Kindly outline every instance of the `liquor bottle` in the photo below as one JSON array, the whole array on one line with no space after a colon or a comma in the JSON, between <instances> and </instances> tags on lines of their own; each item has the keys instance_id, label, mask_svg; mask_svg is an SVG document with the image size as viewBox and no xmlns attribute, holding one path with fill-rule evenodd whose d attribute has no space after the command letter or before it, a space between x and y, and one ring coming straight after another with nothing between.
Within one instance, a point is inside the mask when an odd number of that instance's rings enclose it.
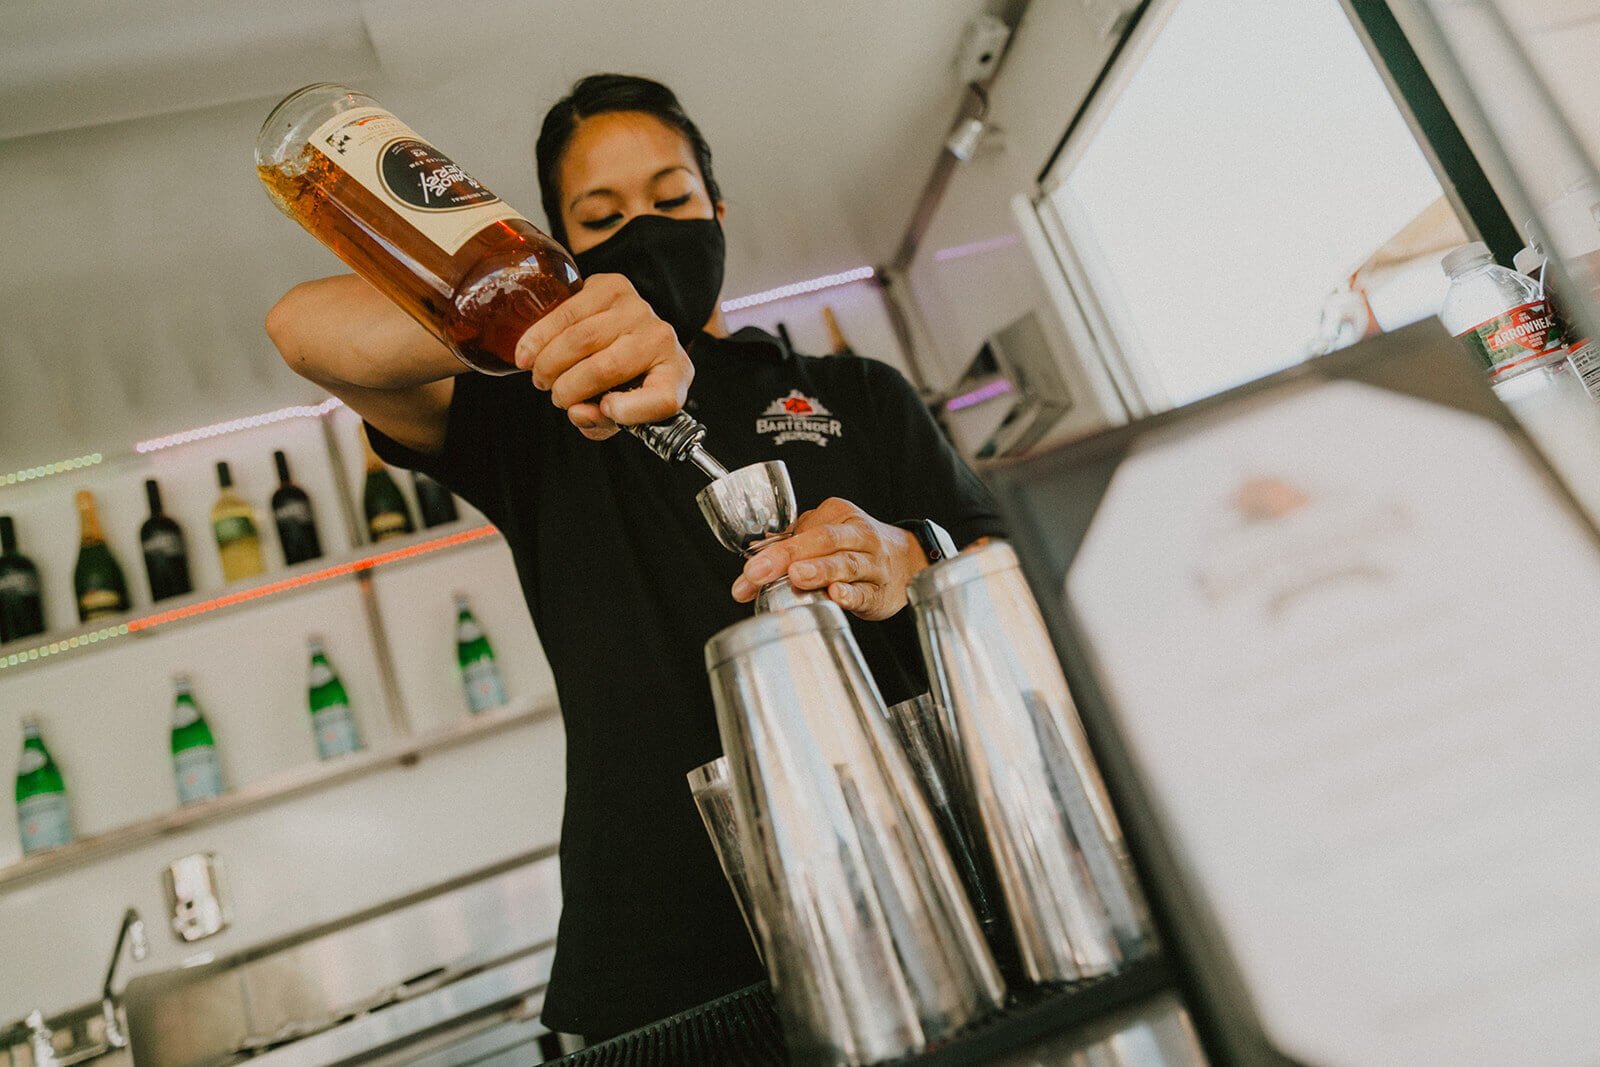
<instances>
[{"instance_id":1,"label":"liquor bottle","mask_svg":"<svg viewBox=\"0 0 1600 1067\"><path fill-rule=\"evenodd\" d=\"M312 637L309 641L310 660L309 679L309 706L313 730L319 757L326 759L358 751L362 745L346 691L330 664L320 640Z\"/></svg>"},{"instance_id":2,"label":"liquor bottle","mask_svg":"<svg viewBox=\"0 0 1600 1067\"><path fill-rule=\"evenodd\" d=\"M853 350L843 333L832 306L823 305L822 312L830 343L830 354L837 355L853 354Z\"/></svg>"},{"instance_id":3,"label":"liquor bottle","mask_svg":"<svg viewBox=\"0 0 1600 1067\"><path fill-rule=\"evenodd\" d=\"M22 721L23 743L15 790L17 819L23 853L27 854L68 844L72 838L71 820L63 777L43 741L37 721L31 717Z\"/></svg>"},{"instance_id":4,"label":"liquor bottle","mask_svg":"<svg viewBox=\"0 0 1600 1067\"><path fill-rule=\"evenodd\" d=\"M31 560L19 553L13 520L10 515L0 515L0 643L40 633L45 629L42 605L41 584L37 568Z\"/></svg>"},{"instance_id":5,"label":"liquor bottle","mask_svg":"<svg viewBox=\"0 0 1600 1067\"><path fill-rule=\"evenodd\" d=\"M81 528L80 550L74 572L74 587L81 621L87 622L128 611L130 603L123 571L108 546L99 520L93 496L88 490L79 490L75 497Z\"/></svg>"},{"instance_id":6,"label":"liquor bottle","mask_svg":"<svg viewBox=\"0 0 1600 1067\"><path fill-rule=\"evenodd\" d=\"M271 498L271 508L287 566L321 557L322 551L309 497L302 489L292 483L285 453L277 450L273 454L281 483Z\"/></svg>"},{"instance_id":7,"label":"liquor bottle","mask_svg":"<svg viewBox=\"0 0 1600 1067\"><path fill-rule=\"evenodd\" d=\"M463 686L470 712L474 714L493 708L503 707L509 702L493 652L484 632L472 613L467 598L458 592L454 597L457 614L457 651Z\"/></svg>"},{"instance_id":8,"label":"liquor bottle","mask_svg":"<svg viewBox=\"0 0 1600 1067\"><path fill-rule=\"evenodd\" d=\"M453 494L442 484L423 473L412 471L412 480L422 523L426 529L457 521L459 517Z\"/></svg>"},{"instance_id":9,"label":"liquor bottle","mask_svg":"<svg viewBox=\"0 0 1600 1067\"><path fill-rule=\"evenodd\" d=\"M149 479L145 483L151 514L140 528L140 540L153 600L157 601L191 592L192 586L184 537L178 523L164 513L158 483Z\"/></svg>"},{"instance_id":10,"label":"liquor bottle","mask_svg":"<svg viewBox=\"0 0 1600 1067\"><path fill-rule=\"evenodd\" d=\"M234 490L231 472L226 462L219 462L216 466L219 484L219 494L211 513L212 526L220 557L224 580L230 582L262 574L265 568L261 549L259 531L254 512L248 502Z\"/></svg>"},{"instance_id":11,"label":"liquor bottle","mask_svg":"<svg viewBox=\"0 0 1600 1067\"><path fill-rule=\"evenodd\" d=\"M341 85L321 83L300 88L276 105L263 124L256 143L257 174L272 200L351 268L420 323L470 367L491 374L513 374L515 344L528 327L581 288L580 273L565 250L368 95ZM683 413L662 422L628 429L665 460L691 460L709 472L717 466L698 446L705 428Z\"/></svg>"},{"instance_id":12,"label":"liquor bottle","mask_svg":"<svg viewBox=\"0 0 1600 1067\"><path fill-rule=\"evenodd\" d=\"M415 525L403 494L382 460L377 455L363 433L366 473L363 491L363 507L370 540L375 543L414 532Z\"/></svg>"},{"instance_id":13,"label":"liquor bottle","mask_svg":"<svg viewBox=\"0 0 1600 1067\"><path fill-rule=\"evenodd\" d=\"M219 796L224 792L220 761L212 731L193 696L191 682L185 674L174 678L175 694L171 733L171 743L176 789L180 804L186 804Z\"/></svg>"}]
</instances>

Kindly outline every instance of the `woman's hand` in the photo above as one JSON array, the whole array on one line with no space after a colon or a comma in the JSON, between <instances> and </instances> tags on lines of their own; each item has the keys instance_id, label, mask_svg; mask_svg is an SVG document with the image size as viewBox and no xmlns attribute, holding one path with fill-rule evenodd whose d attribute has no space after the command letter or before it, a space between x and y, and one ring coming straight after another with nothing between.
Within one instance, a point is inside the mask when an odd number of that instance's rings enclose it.
<instances>
[{"instance_id":1,"label":"woman's hand","mask_svg":"<svg viewBox=\"0 0 1600 1067\"><path fill-rule=\"evenodd\" d=\"M553 403L567 412L570 421L589 439L602 440L616 433L618 426L661 421L682 409L694 369L671 326L660 319L621 274L595 274L586 279L582 288L529 328L519 340L514 354L517 367L531 371L534 386L551 392ZM638 379L641 384L618 392L609 392Z\"/></svg>"},{"instance_id":2,"label":"woman's hand","mask_svg":"<svg viewBox=\"0 0 1600 1067\"><path fill-rule=\"evenodd\" d=\"M764 549L751 558L731 589L737 602L753 601L759 587L787 573L792 587L802 590L826 589L828 597L841 608L867 620L883 620L897 613L907 602L906 588L913 577L929 564L916 538L907 531L878 521L847 501L832 497L797 519L791 536Z\"/></svg>"}]
</instances>

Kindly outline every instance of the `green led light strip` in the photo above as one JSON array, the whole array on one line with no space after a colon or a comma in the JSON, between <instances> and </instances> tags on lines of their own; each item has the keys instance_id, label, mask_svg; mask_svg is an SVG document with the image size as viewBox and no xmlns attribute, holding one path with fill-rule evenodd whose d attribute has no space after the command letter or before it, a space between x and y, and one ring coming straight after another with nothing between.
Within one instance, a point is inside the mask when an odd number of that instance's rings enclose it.
<instances>
[{"instance_id":1,"label":"green led light strip","mask_svg":"<svg viewBox=\"0 0 1600 1067\"><path fill-rule=\"evenodd\" d=\"M0 670L16 667L24 663L32 662L88 645L126 635L130 632L128 624L119 624L0 656Z\"/></svg>"},{"instance_id":2,"label":"green led light strip","mask_svg":"<svg viewBox=\"0 0 1600 1067\"><path fill-rule=\"evenodd\" d=\"M105 457L101 452L93 453L0 475L0 485L11 485L94 466L102 462Z\"/></svg>"}]
</instances>

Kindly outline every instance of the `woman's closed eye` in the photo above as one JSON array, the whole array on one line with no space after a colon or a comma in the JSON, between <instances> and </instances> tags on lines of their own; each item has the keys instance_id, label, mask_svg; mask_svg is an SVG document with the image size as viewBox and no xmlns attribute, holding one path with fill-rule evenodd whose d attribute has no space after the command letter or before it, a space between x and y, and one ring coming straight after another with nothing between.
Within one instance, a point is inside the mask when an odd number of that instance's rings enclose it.
<instances>
[{"instance_id":1,"label":"woman's closed eye","mask_svg":"<svg viewBox=\"0 0 1600 1067\"><path fill-rule=\"evenodd\" d=\"M687 205L691 199L692 194L686 193L682 195L668 199L655 201L655 207L659 210L669 211Z\"/></svg>"},{"instance_id":2,"label":"woman's closed eye","mask_svg":"<svg viewBox=\"0 0 1600 1067\"><path fill-rule=\"evenodd\" d=\"M614 226L622 220L622 214L618 211L611 214L595 220L580 220L580 225L587 229L597 231L608 229Z\"/></svg>"}]
</instances>

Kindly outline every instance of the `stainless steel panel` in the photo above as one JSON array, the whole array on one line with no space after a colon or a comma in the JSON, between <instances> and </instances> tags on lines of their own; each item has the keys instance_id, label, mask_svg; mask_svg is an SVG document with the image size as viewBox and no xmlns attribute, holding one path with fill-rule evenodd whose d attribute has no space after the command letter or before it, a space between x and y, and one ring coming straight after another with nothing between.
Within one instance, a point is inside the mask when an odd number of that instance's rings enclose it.
<instances>
[{"instance_id":1,"label":"stainless steel panel","mask_svg":"<svg viewBox=\"0 0 1600 1067\"><path fill-rule=\"evenodd\" d=\"M553 855L541 858L335 927L197 967L142 977L130 982L124 1002L138 1067L177 1067L203 1062L268 1038L324 1030L343 1017L416 992L419 977L431 985L554 941L560 905L558 870Z\"/></svg>"}]
</instances>

